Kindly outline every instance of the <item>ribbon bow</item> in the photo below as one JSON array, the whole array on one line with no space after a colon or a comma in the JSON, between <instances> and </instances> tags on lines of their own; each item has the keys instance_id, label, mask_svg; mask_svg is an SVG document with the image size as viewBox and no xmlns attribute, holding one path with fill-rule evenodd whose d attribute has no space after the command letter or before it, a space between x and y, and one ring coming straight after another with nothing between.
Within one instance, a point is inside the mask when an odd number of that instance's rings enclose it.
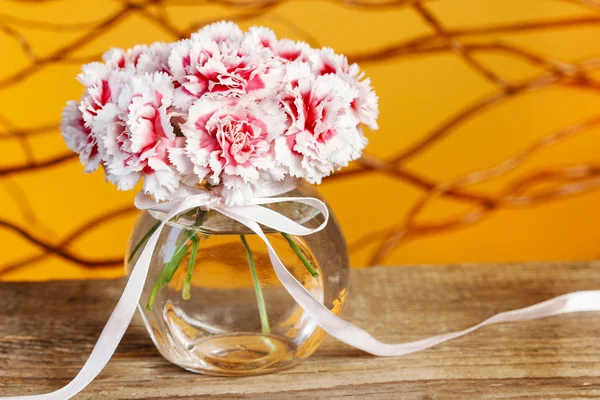
<instances>
[{"instance_id":1,"label":"ribbon bow","mask_svg":"<svg viewBox=\"0 0 600 400\"><path fill-rule=\"evenodd\" d=\"M377 340L366 331L338 317L311 294L285 267L275 252L260 225L295 236L305 236L322 230L328 223L329 213L326 205L318 199L306 197L269 197L279 193L273 192L266 196L254 198L249 204L241 206L225 205L220 197L197 188L185 187L173 201L157 204L142 192L136 196L135 204L138 209L166 212L166 216L147 242L130 275L121 297L102 332L87 361L74 379L62 388L50 393L30 396L4 397L0 400L64 400L69 399L85 388L102 370L112 356L130 323L139 302L145 283L152 256L160 234L165 224L176 216L195 208L212 209L248 227L265 242L274 271L284 287L301 307L309 314L324 331L342 342L376 356L400 356L424 350L444 342L464 335L484 326L498 323L524 321L573 312L590 311L600 311L600 290L572 292L526 308L500 313L474 326L464 330L431 337L417 341L397 344L386 344ZM314 229L309 229L262 205L297 201L312 207L324 216L323 224Z\"/></svg>"}]
</instances>

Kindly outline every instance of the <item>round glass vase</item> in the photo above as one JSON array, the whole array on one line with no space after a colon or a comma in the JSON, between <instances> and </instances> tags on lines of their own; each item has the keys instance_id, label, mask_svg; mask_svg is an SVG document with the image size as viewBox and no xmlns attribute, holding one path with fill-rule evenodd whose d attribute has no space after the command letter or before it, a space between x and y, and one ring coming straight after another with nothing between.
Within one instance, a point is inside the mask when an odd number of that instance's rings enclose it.
<instances>
[{"instance_id":1,"label":"round glass vase","mask_svg":"<svg viewBox=\"0 0 600 400\"><path fill-rule=\"evenodd\" d=\"M269 373L290 367L313 354L325 337L325 333L285 290L275 275L264 242L246 227L218 212L195 209L167 223L160 235L152 258L147 280L138 307L150 336L160 353L171 362L189 371L211 375L240 376ZM339 315L346 300L349 277L348 253L344 238L334 215L330 214L329 222L323 230L309 236L297 237L263 228L281 260L300 283L335 314ZM136 262L145 242L165 215L159 212L142 212L132 231L127 249L126 270L128 274ZM279 203L268 207L309 228L317 228L323 221L323 216L310 207L299 203ZM314 188L305 183L283 196L322 198Z\"/></svg>"}]
</instances>

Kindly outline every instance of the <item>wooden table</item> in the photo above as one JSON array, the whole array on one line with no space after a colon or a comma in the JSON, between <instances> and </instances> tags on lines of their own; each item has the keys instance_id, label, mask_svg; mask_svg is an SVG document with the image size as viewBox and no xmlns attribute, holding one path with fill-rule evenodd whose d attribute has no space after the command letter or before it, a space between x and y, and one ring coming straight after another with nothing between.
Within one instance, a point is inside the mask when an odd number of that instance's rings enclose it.
<instances>
[{"instance_id":1,"label":"wooden table","mask_svg":"<svg viewBox=\"0 0 600 400\"><path fill-rule=\"evenodd\" d=\"M315 355L299 366L277 374L242 378L217 378L191 374L169 363L158 354L138 318L131 326L112 360L98 378L76 398L81 399L267 399L334 399L349 398L372 399L588 399L600 397L600 313L579 313L528 322L492 326L426 351L399 358L379 358L367 355L328 338ZM516 265L470 265L382 268L354 271L348 304L343 314L346 319L366 328L383 341L408 341L443 332L462 329L501 311L526 306L570 291L600 288L600 262L586 263L547 263ZM0 395L35 394L59 388L75 375L89 354L121 291L125 281L74 281L39 283L0 283Z\"/></svg>"}]
</instances>

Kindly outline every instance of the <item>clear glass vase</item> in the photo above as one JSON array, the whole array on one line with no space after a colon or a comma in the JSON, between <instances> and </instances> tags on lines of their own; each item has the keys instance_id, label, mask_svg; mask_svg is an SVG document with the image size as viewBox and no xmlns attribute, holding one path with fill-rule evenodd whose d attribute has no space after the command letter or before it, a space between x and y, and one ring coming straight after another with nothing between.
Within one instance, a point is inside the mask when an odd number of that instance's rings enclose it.
<instances>
[{"instance_id":1,"label":"clear glass vase","mask_svg":"<svg viewBox=\"0 0 600 400\"><path fill-rule=\"evenodd\" d=\"M193 210L168 223L161 233L151 263L148 276L139 306L146 327L159 352L171 362L189 371L213 375L238 376L268 373L287 368L310 356L325 338L325 334L309 315L296 303L279 282L273 270L264 243L246 227L215 211ZM327 227L318 233L303 237L288 236L271 230L265 232L285 266L299 282L334 313L339 315L345 302L349 280L349 264L346 244L336 218L332 213ZM128 273L137 260L145 242L164 214L156 212L142 212L132 231L127 251L126 269ZM268 206L307 227L314 228L322 224L323 216L311 208L299 203L282 203ZM312 186L303 184L284 196L300 196L321 197Z\"/></svg>"}]
</instances>

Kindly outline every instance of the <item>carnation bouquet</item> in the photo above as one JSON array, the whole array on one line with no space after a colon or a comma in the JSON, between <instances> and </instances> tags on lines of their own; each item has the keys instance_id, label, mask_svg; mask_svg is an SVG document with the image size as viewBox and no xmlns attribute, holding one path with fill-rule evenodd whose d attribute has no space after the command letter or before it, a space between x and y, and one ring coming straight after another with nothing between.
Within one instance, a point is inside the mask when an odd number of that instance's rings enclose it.
<instances>
[{"instance_id":1,"label":"carnation bouquet","mask_svg":"<svg viewBox=\"0 0 600 400\"><path fill-rule=\"evenodd\" d=\"M181 185L195 185L205 182L229 204L245 204L261 186L291 178L318 184L326 176L359 157L367 142L361 124L377 129L377 97L356 64L349 65L347 59L328 48L313 49L303 42L277 39L272 31L263 27L254 27L244 34L234 23L221 22L207 26L187 39L169 44L160 42L127 50L113 49L104 55L104 63L85 64L78 79L86 88L80 102L69 101L63 113L62 134L69 148L79 154L86 171L91 172L102 166L108 180L122 190L131 190L143 178L143 191L158 201L169 200Z\"/></svg>"}]
</instances>

